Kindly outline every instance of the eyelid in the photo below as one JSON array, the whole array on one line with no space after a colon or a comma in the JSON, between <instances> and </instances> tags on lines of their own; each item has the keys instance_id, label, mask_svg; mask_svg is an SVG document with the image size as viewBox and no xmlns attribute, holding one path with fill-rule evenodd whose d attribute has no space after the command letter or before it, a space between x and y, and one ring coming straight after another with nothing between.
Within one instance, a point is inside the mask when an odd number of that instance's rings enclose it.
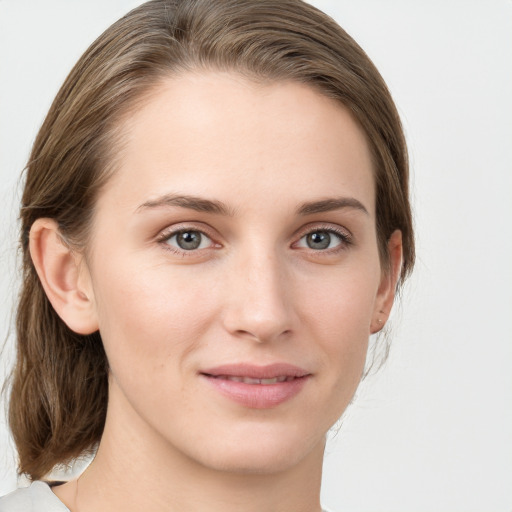
<instances>
[{"instance_id":1,"label":"eyelid","mask_svg":"<svg viewBox=\"0 0 512 512\"><path fill-rule=\"evenodd\" d=\"M301 238L306 235L316 231L324 231L333 232L343 237L348 239L352 239L353 235L351 231L347 228L334 223L324 222L311 222L297 230L294 236L296 238Z\"/></svg>"},{"instance_id":2,"label":"eyelid","mask_svg":"<svg viewBox=\"0 0 512 512\"><path fill-rule=\"evenodd\" d=\"M297 244L305 237L318 231L323 231L334 234L342 240L338 247L324 250L315 250L315 252L322 253L327 253L330 251L334 251L344 249L353 244L353 235L348 229L335 224L325 223L312 223L305 226L298 231L295 237L296 241L291 245L294 246Z\"/></svg>"},{"instance_id":3,"label":"eyelid","mask_svg":"<svg viewBox=\"0 0 512 512\"><path fill-rule=\"evenodd\" d=\"M190 222L182 222L166 227L157 234L156 241L163 245L166 245L166 249L184 255L190 256L212 248L221 248L222 244L217 241L219 237L209 226L200 222L192 221ZM340 244L334 248L322 250L314 250L315 252L322 253L334 252L345 249L354 243L352 233L345 227L329 223L322 222L318 223L310 223L300 228L293 237L295 241L290 245L295 248L299 241L309 234L319 231L325 231L333 234L340 238ZM210 247L192 250L185 250L164 243L171 238L186 231L196 231L207 237L211 242Z\"/></svg>"},{"instance_id":4,"label":"eyelid","mask_svg":"<svg viewBox=\"0 0 512 512\"><path fill-rule=\"evenodd\" d=\"M169 226L166 228L160 231L156 237L156 241L161 244L166 246L166 249L183 255L190 256L208 249L222 247L222 245L216 241L217 236L209 228L200 222L201 226L199 226L194 222L181 222L181 223ZM192 231L200 233L211 241L210 247L199 249L189 250L181 249L166 243L169 240L173 237L179 234L188 231Z\"/></svg>"}]
</instances>

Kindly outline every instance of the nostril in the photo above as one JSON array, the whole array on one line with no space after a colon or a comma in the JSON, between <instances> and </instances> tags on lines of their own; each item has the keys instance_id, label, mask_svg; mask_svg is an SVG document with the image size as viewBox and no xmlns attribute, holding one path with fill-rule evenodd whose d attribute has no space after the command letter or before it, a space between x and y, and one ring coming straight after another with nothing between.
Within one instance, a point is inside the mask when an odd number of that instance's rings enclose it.
<instances>
[{"instance_id":1,"label":"nostril","mask_svg":"<svg viewBox=\"0 0 512 512\"><path fill-rule=\"evenodd\" d=\"M292 332L291 329L287 329L280 331L269 328L266 330L261 329L252 331L239 329L240 330L236 330L234 334L239 337L244 338L252 339L259 343L263 343L274 340L290 336Z\"/></svg>"},{"instance_id":2,"label":"nostril","mask_svg":"<svg viewBox=\"0 0 512 512\"><path fill-rule=\"evenodd\" d=\"M222 320L224 327L231 335L241 339L252 340L258 342L264 342L290 336L297 320L290 296L290 289L283 290L273 281L266 279L264 283L260 283L248 289L244 287L240 288L240 282L235 282L226 288L226 300L223 310Z\"/></svg>"}]
</instances>

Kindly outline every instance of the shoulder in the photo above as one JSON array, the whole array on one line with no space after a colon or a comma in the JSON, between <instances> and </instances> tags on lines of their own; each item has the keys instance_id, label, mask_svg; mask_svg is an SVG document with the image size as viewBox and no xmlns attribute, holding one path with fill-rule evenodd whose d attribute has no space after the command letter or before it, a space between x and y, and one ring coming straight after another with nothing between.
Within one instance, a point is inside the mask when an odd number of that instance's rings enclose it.
<instances>
[{"instance_id":1,"label":"shoulder","mask_svg":"<svg viewBox=\"0 0 512 512\"><path fill-rule=\"evenodd\" d=\"M0 499L0 512L69 512L69 509L62 504L46 483L39 481L35 481L28 487L19 489L1 498Z\"/></svg>"}]
</instances>

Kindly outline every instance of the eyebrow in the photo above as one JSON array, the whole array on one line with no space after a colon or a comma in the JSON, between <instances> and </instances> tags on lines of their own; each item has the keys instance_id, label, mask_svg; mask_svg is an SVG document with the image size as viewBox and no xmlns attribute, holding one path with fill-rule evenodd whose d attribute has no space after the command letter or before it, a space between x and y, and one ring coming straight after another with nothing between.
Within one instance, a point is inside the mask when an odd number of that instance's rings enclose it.
<instances>
[{"instance_id":1,"label":"eyebrow","mask_svg":"<svg viewBox=\"0 0 512 512\"><path fill-rule=\"evenodd\" d=\"M137 212L145 210L173 206L190 209L200 212L204 212L226 216L234 216L235 212L224 203L217 200L212 200L190 195L167 194L155 199L146 201L137 208ZM297 215L304 216L348 208L359 210L368 215L368 211L362 203L355 198L347 197L341 197L339 198L332 198L304 203L297 208Z\"/></svg>"},{"instance_id":2,"label":"eyebrow","mask_svg":"<svg viewBox=\"0 0 512 512\"><path fill-rule=\"evenodd\" d=\"M327 212L347 208L359 210L368 215L368 211L364 205L357 199L350 197L341 197L337 198L330 198L323 200L303 203L297 210L298 215L304 216L319 213Z\"/></svg>"},{"instance_id":3,"label":"eyebrow","mask_svg":"<svg viewBox=\"0 0 512 512\"><path fill-rule=\"evenodd\" d=\"M164 207L173 206L190 209L200 212L210 213L227 216L234 216L234 211L221 201L215 200L211 200L195 196L189 195L166 194L153 200L146 201L137 208L136 213L148 209L160 208Z\"/></svg>"}]
</instances>

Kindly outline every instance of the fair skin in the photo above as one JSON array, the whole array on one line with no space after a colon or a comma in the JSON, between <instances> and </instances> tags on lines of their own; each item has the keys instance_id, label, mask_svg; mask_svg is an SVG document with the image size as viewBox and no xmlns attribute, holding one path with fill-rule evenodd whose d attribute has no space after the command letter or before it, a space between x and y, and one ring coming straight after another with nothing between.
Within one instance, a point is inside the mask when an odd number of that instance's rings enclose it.
<instances>
[{"instance_id":1,"label":"fair skin","mask_svg":"<svg viewBox=\"0 0 512 512\"><path fill-rule=\"evenodd\" d=\"M371 158L364 134L343 106L304 85L288 82L257 84L232 73L200 72L169 78L123 126L126 140L119 156L119 168L98 197L87 256L70 251L60 239L54 221L40 218L31 230L31 253L45 290L58 313L72 329L83 334L100 330L111 369L107 422L96 458L81 479L53 489L72 512L106 511L318 512L321 471L326 432L344 411L355 392L363 371L369 335L381 329L391 309L401 261L401 237L398 231L389 238L390 269L382 270L375 231L375 194Z\"/></svg>"}]
</instances>

